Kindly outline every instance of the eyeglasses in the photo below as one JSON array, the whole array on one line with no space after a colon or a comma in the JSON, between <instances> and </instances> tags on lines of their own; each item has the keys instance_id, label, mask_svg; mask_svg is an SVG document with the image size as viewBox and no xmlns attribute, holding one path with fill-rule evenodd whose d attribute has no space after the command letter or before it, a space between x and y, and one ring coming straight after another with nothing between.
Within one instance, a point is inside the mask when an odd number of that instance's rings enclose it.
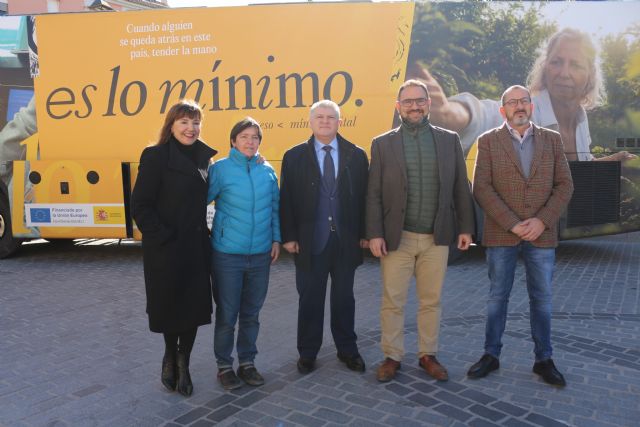
<instances>
[{"instance_id":1,"label":"eyeglasses","mask_svg":"<svg viewBox=\"0 0 640 427\"><path fill-rule=\"evenodd\" d=\"M422 97L421 98L409 99L400 100L399 103L404 107L410 107L415 103L416 105L421 107L427 104L428 98Z\"/></svg>"},{"instance_id":2,"label":"eyeglasses","mask_svg":"<svg viewBox=\"0 0 640 427\"><path fill-rule=\"evenodd\" d=\"M523 106L527 107L526 106L530 105L531 101L532 100L528 97L523 97L525 98L517 99L511 99L507 101L505 101L503 105L505 105L511 107L516 107L520 102Z\"/></svg>"}]
</instances>

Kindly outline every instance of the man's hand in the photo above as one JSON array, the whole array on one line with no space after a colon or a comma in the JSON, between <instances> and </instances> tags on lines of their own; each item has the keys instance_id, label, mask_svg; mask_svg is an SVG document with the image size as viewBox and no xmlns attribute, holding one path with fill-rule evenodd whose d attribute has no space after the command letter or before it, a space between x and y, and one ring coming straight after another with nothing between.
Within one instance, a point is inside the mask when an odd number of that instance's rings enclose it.
<instances>
[{"instance_id":1,"label":"man's hand","mask_svg":"<svg viewBox=\"0 0 640 427\"><path fill-rule=\"evenodd\" d=\"M279 256L280 252L280 243L278 242L274 242L272 243L271 254L271 264L273 265L277 260Z\"/></svg>"},{"instance_id":2,"label":"man's hand","mask_svg":"<svg viewBox=\"0 0 640 427\"><path fill-rule=\"evenodd\" d=\"M525 227L525 232L519 237L526 241L535 241L542 233L546 227L540 219L533 217L522 222L521 224Z\"/></svg>"},{"instance_id":3,"label":"man's hand","mask_svg":"<svg viewBox=\"0 0 640 427\"><path fill-rule=\"evenodd\" d=\"M516 224L510 231L522 239L524 234L526 231L526 227L524 226L524 222L519 222L521 223Z\"/></svg>"},{"instance_id":4,"label":"man's hand","mask_svg":"<svg viewBox=\"0 0 640 427\"><path fill-rule=\"evenodd\" d=\"M374 238L369 240L369 248L374 256L379 258L387 255L387 251L386 244L384 238Z\"/></svg>"},{"instance_id":5,"label":"man's hand","mask_svg":"<svg viewBox=\"0 0 640 427\"><path fill-rule=\"evenodd\" d=\"M467 233L461 233L463 234L459 234L457 248L460 250L468 250L472 241L472 239L471 234Z\"/></svg>"},{"instance_id":6,"label":"man's hand","mask_svg":"<svg viewBox=\"0 0 640 427\"><path fill-rule=\"evenodd\" d=\"M288 251L286 252L293 253L299 253L299 246L297 241L291 241L283 244L284 249Z\"/></svg>"},{"instance_id":7,"label":"man's hand","mask_svg":"<svg viewBox=\"0 0 640 427\"><path fill-rule=\"evenodd\" d=\"M369 241L365 239L360 239L359 243L360 247L360 248L364 249L369 248Z\"/></svg>"}]
</instances>

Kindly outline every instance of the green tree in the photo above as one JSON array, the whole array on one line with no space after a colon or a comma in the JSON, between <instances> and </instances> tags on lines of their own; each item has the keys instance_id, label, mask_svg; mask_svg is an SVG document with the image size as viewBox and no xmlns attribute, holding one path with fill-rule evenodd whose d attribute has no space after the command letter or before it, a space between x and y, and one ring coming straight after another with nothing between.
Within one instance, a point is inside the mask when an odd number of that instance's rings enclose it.
<instances>
[{"instance_id":1,"label":"green tree","mask_svg":"<svg viewBox=\"0 0 640 427\"><path fill-rule=\"evenodd\" d=\"M416 7L410 55L410 61L418 61L428 69L440 83L447 94L451 95L466 90L481 98L498 98L505 88L513 84L523 84L536 56L536 50L545 39L555 31L555 25L539 21L539 10L545 5L537 3L526 5L519 3L490 4L485 2L466 2L462 3L418 3Z\"/></svg>"},{"instance_id":2,"label":"green tree","mask_svg":"<svg viewBox=\"0 0 640 427\"><path fill-rule=\"evenodd\" d=\"M640 72L636 64L640 55L640 26L636 25L623 33L613 36L607 36L601 40L601 60L603 77L607 93L607 101L605 105L590 113L591 130L593 143L600 146L614 148L618 138L637 138L640 134Z\"/></svg>"}]
</instances>

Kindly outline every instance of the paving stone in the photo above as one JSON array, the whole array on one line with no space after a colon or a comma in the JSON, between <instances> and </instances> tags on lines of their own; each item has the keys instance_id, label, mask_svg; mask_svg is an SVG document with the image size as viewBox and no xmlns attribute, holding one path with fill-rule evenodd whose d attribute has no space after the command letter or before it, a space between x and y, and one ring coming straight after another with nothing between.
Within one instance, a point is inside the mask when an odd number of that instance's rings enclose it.
<instances>
[{"instance_id":1,"label":"paving stone","mask_svg":"<svg viewBox=\"0 0 640 427\"><path fill-rule=\"evenodd\" d=\"M212 412L210 409L205 407L199 407L175 419L174 422L178 424L184 425L189 424L198 419Z\"/></svg>"},{"instance_id":2,"label":"paving stone","mask_svg":"<svg viewBox=\"0 0 640 427\"><path fill-rule=\"evenodd\" d=\"M293 427L301 424L297 424L284 420L271 417L264 417L256 422L256 425L267 427Z\"/></svg>"},{"instance_id":3,"label":"paving stone","mask_svg":"<svg viewBox=\"0 0 640 427\"><path fill-rule=\"evenodd\" d=\"M219 422L233 415L242 409L232 405L227 405L213 412L206 418L213 421Z\"/></svg>"},{"instance_id":4,"label":"paving stone","mask_svg":"<svg viewBox=\"0 0 640 427\"><path fill-rule=\"evenodd\" d=\"M252 409L261 413L266 414L273 417L279 418L283 418L287 416L292 411L289 409L281 407L283 406L274 405L268 402L262 401L252 406Z\"/></svg>"},{"instance_id":5,"label":"paving stone","mask_svg":"<svg viewBox=\"0 0 640 427\"><path fill-rule=\"evenodd\" d=\"M501 412L493 410L481 405L476 404L468 408L469 411L479 416L483 417L492 421L492 422L496 422L506 417L507 415Z\"/></svg>"},{"instance_id":6,"label":"paving stone","mask_svg":"<svg viewBox=\"0 0 640 427\"><path fill-rule=\"evenodd\" d=\"M456 393L466 389L466 387L465 386L454 381L448 381L444 382L436 382L435 385L436 387L450 391Z\"/></svg>"},{"instance_id":7,"label":"paving stone","mask_svg":"<svg viewBox=\"0 0 640 427\"><path fill-rule=\"evenodd\" d=\"M348 394L344 396L345 401L351 404L359 405L365 407L372 408L378 404L378 400L359 395L353 394Z\"/></svg>"},{"instance_id":8,"label":"paving stone","mask_svg":"<svg viewBox=\"0 0 640 427\"><path fill-rule=\"evenodd\" d=\"M37 251L2 261L2 281L0 329L4 335L0 375L0 425L24 427L61 425L122 426L182 425L173 421L179 419L192 425L269 426L317 425L338 426L346 417L348 425L409 425L458 427L491 423L502 426L551 425L558 422L581 427L635 427L640 416L640 289L640 233L564 242L558 247L553 299L553 325L554 359L570 384L563 390L552 389L531 372L533 346L529 334L528 298L521 264L516 270L516 280L511 297L500 370L479 382L466 379L466 369L479 358L483 343L488 281L483 251L469 253L464 263L449 267L443 292L439 358L449 369L451 380L443 384L432 380L417 365L417 340L415 286L412 282L406 306L405 344L408 351L397 381L382 385L375 380L374 367L383 359L379 346L380 273L378 260L367 258L356 274L356 329L361 353L372 368L363 375L354 374L336 359L326 306L326 326L316 371L304 377L296 371L296 295L293 259L285 254L272 268L269 294L261 313L260 370L268 381L260 388L245 387L233 392L224 392L216 380L211 349L213 325L201 326L190 363L196 389L191 399L165 391L157 378L164 345L161 336L148 332L140 247L40 247ZM18 279L30 275L28 287Z\"/></svg>"},{"instance_id":9,"label":"paving stone","mask_svg":"<svg viewBox=\"0 0 640 427\"><path fill-rule=\"evenodd\" d=\"M411 387L423 393L430 393L438 389L434 386L430 384L422 382L411 383Z\"/></svg>"},{"instance_id":10,"label":"paving stone","mask_svg":"<svg viewBox=\"0 0 640 427\"><path fill-rule=\"evenodd\" d=\"M365 408L357 406L352 406L347 409L346 413L358 417L365 418L369 420L380 421L387 415L383 412L373 409L369 408Z\"/></svg>"},{"instance_id":11,"label":"paving stone","mask_svg":"<svg viewBox=\"0 0 640 427\"><path fill-rule=\"evenodd\" d=\"M391 426L414 427L423 427L423 424L417 421L402 417L394 415L389 415L384 421L387 426Z\"/></svg>"},{"instance_id":12,"label":"paving stone","mask_svg":"<svg viewBox=\"0 0 640 427\"><path fill-rule=\"evenodd\" d=\"M190 427L210 427L216 425L216 423L212 421L204 419L201 419L197 421L190 425Z\"/></svg>"},{"instance_id":13,"label":"paving stone","mask_svg":"<svg viewBox=\"0 0 640 427\"><path fill-rule=\"evenodd\" d=\"M250 423L254 423L265 416L263 414L259 412L247 409L243 410L238 412L234 415L234 417L246 422Z\"/></svg>"},{"instance_id":14,"label":"paving stone","mask_svg":"<svg viewBox=\"0 0 640 427\"><path fill-rule=\"evenodd\" d=\"M531 413L526 416L525 419L537 425L544 427L565 427L568 425L562 422L561 422L540 414Z\"/></svg>"},{"instance_id":15,"label":"paving stone","mask_svg":"<svg viewBox=\"0 0 640 427\"><path fill-rule=\"evenodd\" d=\"M304 413L309 413L318 407L313 404L296 399L286 397L278 403L284 407Z\"/></svg>"},{"instance_id":16,"label":"paving stone","mask_svg":"<svg viewBox=\"0 0 640 427\"><path fill-rule=\"evenodd\" d=\"M324 426L326 423L326 421L321 419L316 418L296 412L289 415L288 420L293 422L304 426L315 427Z\"/></svg>"},{"instance_id":17,"label":"paving stone","mask_svg":"<svg viewBox=\"0 0 640 427\"><path fill-rule=\"evenodd\" d=\"M351 405L346 402L327 397L321 397L312 403L327 408L333 409L337 411L343 411Z\"/></svg>"},{"instance_id":18,"label":"paving stone","mask_svg":"<svg viewBox=\"0 0 640 427\"><path fill-rule=\"evenodd\" d=\"M515 418L509 418L503 422L503 425L507 427L530 427L534 425Z\"/></svg>"},{"instance_id":19,"label":"paving stone","mask_svg":"<svg viewBox=\"0 0 640 427\"><path fill-rule=\"evenodd\" d=\"M428 407L432 407L442 402L432 397L419 393L415 393L409 396L408 395L408 399L422 406Z\"/></svg>"},{"instance_id":20,"label":"paving stone","mask_svg":"<svg viewBox=\"0 0 640 427\"><path fill-rule=\"evenodd\" d=\"M407 387L394 383L392 383L385 386L385 388L389 391L400 396L404 396L413 392L413 390Z\"/></svg>"},{"instance_id":21,"label":"paving stone","mask_svg":"<svg viewBox=\"0 0 640 427\"><path fill-rule=\"evenodd\" d=\"M472 427L495 427L496 423L480 418L475 418L468 422L468 425Z\"/></svg>"},{"instance_id":22,"label":"paving stone","mask_svg":"<svg viewBox=\"0 0 640 427\"><path fill-rule=\"evenodd\" d=\"M433 408L433 409L438 412L449 417L454 418L460 421L465 422L473 416L470 414L452 406L444 404L439 405Z\"/></svg>"},{"instance_id":23,"label":"paving stone","mask_svg":"<svg viewBox=\"0 0 640 427\"><path fill-rule=\"evenodd\" d=\"M233 403L235 405L244 408L248 407L261 400L269 395L259 390L257 390L240 398L236 399Z\"/></svg>"},{"instance_id":24,"label":"paving stone","mask_svg":"<svg viewBox=\"0 0 640 427\"><path fill-rule=\"evenodd\" d=\"M432 395L436 398L442 401L460 408L465 408L472 405L472 401L465 399L457 395L444 391L440 391Z\"/></svg>"},{"instance_id":25,"label":"paving stone","mask_svg":"<svg viewBox=\"0 0 640 427\"><path fill-rule=\"evenodd\" d=\"M370 420L365 420L357 418L350 423L349 422L349 426L354 427L389 427L386 425L373 422Z\"/></svg>"},{"instance_id":26,"label":"paving stone","mask_svg":"<svg viewBox=\"0 0 640 427\"><path fill-rule=\"evenodd\" d=\"M287 382L279 380L275 380L277 381L270 381L263 386L261 388L262 391L266 393L270 393L275 392L282 389L287 386Z\"/></svg>"},{"instance_id":27,"label":"paving stone","mask_svg":"<svg viewBox=\"0 0 640 427\"><path fill-rule=\"evenodd\" d=\"M237 399L237 397L229 394L225 394L211 400L204 405L210 408L215 409L216 409L223 406L228 403L233 401Z\"/></svg>"},{"instance_id":28,"label":"paving stone","mask_svg":"<svg viewBox=\"0 0 640 427\"><path fill-rule=\"evenodd\" d=\"M574 419L575 425L583 427L617 427L618 425L607 422L599 421L589 418L575 417Z\"/></svg>"},{"instance_id":29,"label":"paving stone","mask_svg":"<svg viewBox=\"0 0 640 427\"><path fill-rule=\"evenodd\" d=\"M413 416L414 411L414 407L418 406L417 404L410 402L414 406L409 406L406 404L398 404L402 402L388 403L390 402L382 402L374 409L388 414L392 414L405 417L409 417Z\"/></svg>"},{"instance_id":30,"label":"paving stone","mask_svg":"<svg viewBox=\"0 0 640 427\"><path fill-rule=\"evenodd\" d=\"M516 417L519 417L523 415L528 412L528 411L518 406L514 405L510 403L500 401L490 404L495 408L499 410L507 413Z\"/></svg>"},{"instance_id":31,"label":"paving stone","mask_svg":"<svg viewBox=\"0 0 640 427\"><path fill-rule=\"evenodd\" d=\"M485 405L495 401L496 398L475 390L468 389L461 392L460 395L469 399L480 403Z\"/></svg>"},{"instance_id":32,"label":"paving stone","mask_svg":"<svg viewBox=\"0 0 640 427\"><path fill-rule=\"evenodd\" d=\"M337 423L344 424L348 423L353 417L347 415L340 412L325 408L321 408L310 414L315 417L323 419L328 421Z\"/></svg>"}]
</instances>

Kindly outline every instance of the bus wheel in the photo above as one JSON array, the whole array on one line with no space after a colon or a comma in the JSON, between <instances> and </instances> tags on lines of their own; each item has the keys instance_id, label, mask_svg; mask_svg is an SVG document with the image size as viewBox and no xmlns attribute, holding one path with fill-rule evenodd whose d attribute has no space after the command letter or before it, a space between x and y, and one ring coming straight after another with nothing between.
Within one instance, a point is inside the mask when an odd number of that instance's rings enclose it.
<instances>
[{"instance_id":1,"label":"bus wheel","mask_svg":"<svg viewBox=\"0 0 640 427\"><path fill-rule=\"evenodd\" d=\"M9 200L3 184L0 182L0 259L7 258L16 252L22 243L22 239L13 238L11 223Z\"/></svg>"}]
</instances>

